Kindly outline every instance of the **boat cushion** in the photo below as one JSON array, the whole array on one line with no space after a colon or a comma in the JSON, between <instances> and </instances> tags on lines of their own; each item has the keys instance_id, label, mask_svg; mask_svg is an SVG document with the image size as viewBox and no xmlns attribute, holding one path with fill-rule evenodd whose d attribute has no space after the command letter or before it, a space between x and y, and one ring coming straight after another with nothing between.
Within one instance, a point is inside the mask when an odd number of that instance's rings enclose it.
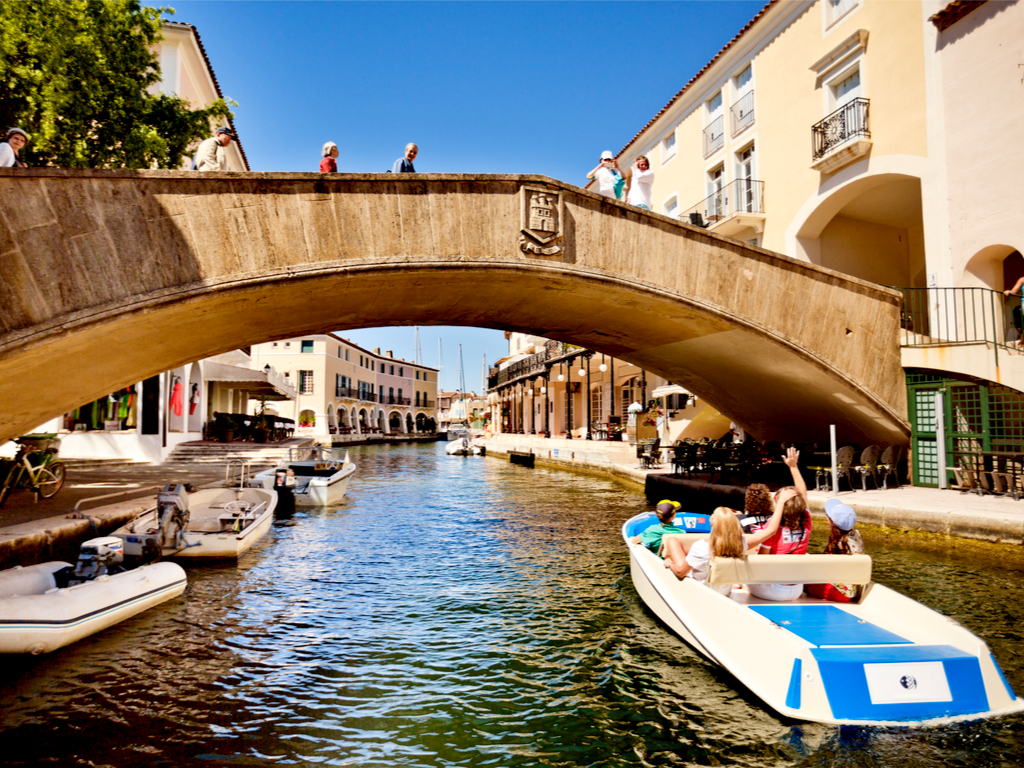
<instances>
[{"instance_id":1,"label":"boat cushion","mask_svg":"<svg viewBox=\"0 0 1024 768\"><path fill-rule=\"evenodd\" d=\"M707 580L709 584L778 584L816 583L866 584L871 581L872 561L870 555L759 555L755 554L742 558L713 558Z\"/></svg>"},{"instance_id":2,"label":"boat cushion","mask_svg":"<svg viewBox=\"0 0 1024 768\"><path fill-rule=\"evenodd\" d=\"M805 640L817 646L850 645L906 644L910 642L901 636L861 619L838 606L819 604L789 604L785 605L752 605L750 609Z\"/></svg>"}]
</instances>

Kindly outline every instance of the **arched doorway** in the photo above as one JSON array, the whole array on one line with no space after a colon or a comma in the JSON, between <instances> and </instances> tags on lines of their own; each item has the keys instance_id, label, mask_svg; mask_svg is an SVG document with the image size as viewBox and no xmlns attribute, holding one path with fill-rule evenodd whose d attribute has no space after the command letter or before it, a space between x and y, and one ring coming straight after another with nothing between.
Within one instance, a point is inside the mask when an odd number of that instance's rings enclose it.
<instances>
[{"instance_id":1,"label":"arched doorway","mask_svg":"<svg viewBox=\"0 0 1024 768\"><path fill-rule=\"evenodd\" d=\"M405 417L405 433L409 434L413 432L413 420L412 415L407 413Z\"/></svg>"},{"instance_id":2,"label":"arched doorway","mask_svg":"<svg viewBox=\"0 0 1024 768\"><path fill-rule=\"evenodd\" d=\"M394 433L401 432L401 418L400 414L396 412L392 412L389 416L388 420L389 432Z\"/></svg>"}]
</instances>

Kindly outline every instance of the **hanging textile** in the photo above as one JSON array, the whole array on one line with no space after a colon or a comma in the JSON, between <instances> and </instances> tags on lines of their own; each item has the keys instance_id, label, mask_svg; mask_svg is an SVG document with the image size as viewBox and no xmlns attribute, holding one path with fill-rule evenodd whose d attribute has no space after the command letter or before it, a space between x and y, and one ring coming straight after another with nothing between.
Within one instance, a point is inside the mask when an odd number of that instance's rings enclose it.
<instances>
[{"instance_id":1,"label":"hanging textile","mask_svg":"<svg viewBox=\"0 0 1024 768\"><path fill-rule=\"evenodd\" d=\"M183 413L183 385L180 378L176 375L172 377L172 390L170 400L170 408L173 414L180 417Z\"/></svg>"},{"instance_id":2,"label":"hanging textile","mask_svg":"<svg viewBox=\"0 0 1024 768\"><path fill-rule=\"evenodd\" d=\"M193 415L199 401L199 387L198 383L192 383L191 392L189 402L189 415Z\"/></svg>"}]
</instances>

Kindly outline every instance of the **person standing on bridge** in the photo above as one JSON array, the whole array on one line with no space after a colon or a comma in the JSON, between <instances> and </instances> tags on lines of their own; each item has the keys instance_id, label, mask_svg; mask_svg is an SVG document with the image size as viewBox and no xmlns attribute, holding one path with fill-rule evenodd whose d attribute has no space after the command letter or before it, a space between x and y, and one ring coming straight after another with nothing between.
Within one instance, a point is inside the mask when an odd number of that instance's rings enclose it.
<instances>
[{"instance_id":1,"label":"person standing on bridge","mask_svg":"<svg viewBox=\"0 0 1024 768\"><path fill-rule=\"evenodd\" d=\"M6 140L0 144L0 168L5 167L14 167L24 168L28 165L20 160L17 155L18 151L26 145L27 141L27 134L21 128L13 127L8 130L6 136Z\"/></svg>"},{"instance_id":2,"label":"person standing on bridge","mask_svg":"<svg viewBox=\"0 0 1024 768\"><path fill-rule=\"evenodd\" d=\"M200 144L195 156L193 169L200 171L215 171L229 170L224 149L228 146L235 137L231 130L225 127L220 127L215 132L213 137L205 140Z\"/></svg>"},{"instance_id":3,"label":"person standing on bridge","mask_svg":"<svg viewBox=\"0 0 1024 768\"><path fill-rule=\"evenodd\" d=\"M597 193L615 199L620 196L624 181L617 161L609 150L602 153L599 165L586 175L588 179L597 179Z\"/></svg>"},{"instance_id":4,"label":"person standing on bridge","mask_svg":"<svg viewBox=\"0 0 1024 768\"><path fill-rule=\"evenodd\" d=\"M652 189L654 177L654 173L646 156L641 155L635 160L629 182L626 201L630 204L646 210L652 210Z\"/></svg>"},{"instance_id":5,"label":"person standing on bridge","mask_svg":"<svg viewBox=\"0 0 1024 768\"><path fill-rule=\"evenodd\" d=\"M406 145L404 156L395 161L393 165L392 172L397 173L416 173L413 163L418 154L418 146L412 142Z\"/></svg>"},{"instance_id":6,"label":"person standing on bridge","mask_svg":"<svg viewBox=\"0 0 1024 768\"><path fill-rule=\"evenodd\" d=\"M333 142L326 142L323 146L322 154L323 158L321 161L319 170L323 173L332 172L337 172L337 168L336 159L339 155L339 151L337 145Z\"/></svg>"}]
</instances>

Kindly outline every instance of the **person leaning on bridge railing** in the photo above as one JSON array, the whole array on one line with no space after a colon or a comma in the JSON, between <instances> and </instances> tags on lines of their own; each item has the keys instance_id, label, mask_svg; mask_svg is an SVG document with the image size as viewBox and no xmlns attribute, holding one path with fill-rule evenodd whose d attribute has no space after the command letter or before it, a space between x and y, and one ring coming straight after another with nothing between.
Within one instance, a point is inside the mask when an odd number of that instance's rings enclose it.
<instances>
[{"instance_id":1,"label":"person leaning on bridge railing","mask_svg":"<svg viewBox=\"0 0 1024 768\"><path fill-rule=\"evenodd\" d=\"M0 144L0 167L16 167L24 168L28 165L20 160L17 156L18 151L26 145L28 137L23 129L16 127L11 127L7 132L5 141Z\"/></svg>"},{"instance_id":2,"label":"person leaning on bridge railing","mask_svg":"<svg viewBox=\"0 0 1024 768\"><path fill-rule=\"evenodd\" d=\"M617 161L609 150L605 150L601 156L599 165L586 175L588 180L597 179L597 193L615 199L620 197L624 181Z\"/></svg>"},{"instance_id":3,"label":"person leaning on bridge railing","mask_svg":"<svg viewBox=\"0 0 1024 768\"><path fill-rule=\"evenodd\" d=\"M412 142L406 145L404 156L396 160L392 168L392 172L399 173L416 173L413 163L418 154L418 146Z\"/></svg>"},{"instance_id":4,"label":"person leaning on bridge railing","mask_svg":"<svg viewBox=\"0 0 1024 768\"><path fill-rule=\"evenodd\" d=\"M1021 301L1014 306L1012 312L1013 322L1017 332L1018 336L1015 344L1018 349L1024 346L1024 314L1024 286L1024 277L1018 279L1012 288L1004 291L1004 296L1019 296Z\"/></svg>"},{"instance_id":5,"label":"person leaning on bridge railing","mask_svg":"<svg viewBox=\"0 0 1024 768\"><path fill-rule=\"evenodd\" d=\"M235 137L231 130L225 127L220 127L215 132L213 137L205 140L200 144L194 157L193 170L204 171L215 171L229 170L224 150Z\"/></svg>"},{"instance_id":6,"label":"person leaning on bridge railing","mask_svg":"<svg viewBox=\"0 0 1024 768\"><path fill-rule=\"evenodd\" d=\"M323 145L322 156L323 158L320 163L319 169L321 173L333 172L337 172L337 166L336 159L339 155L339 151L337 145L333 142L328 141Z\"/></svg>"},{"instance_id":7,"label":"person leaning on bridge railing","mask_svg":"<svg viewBox=\"0 0 1024 768\"><path fill-rule=\"evenodd\" d=\"M627 180L626 202L630 204L646 210L652 210L652 189L654 178L654 173L646 156L641 155L636 158L631 173Z\"/></svg>"}]
</instances>

